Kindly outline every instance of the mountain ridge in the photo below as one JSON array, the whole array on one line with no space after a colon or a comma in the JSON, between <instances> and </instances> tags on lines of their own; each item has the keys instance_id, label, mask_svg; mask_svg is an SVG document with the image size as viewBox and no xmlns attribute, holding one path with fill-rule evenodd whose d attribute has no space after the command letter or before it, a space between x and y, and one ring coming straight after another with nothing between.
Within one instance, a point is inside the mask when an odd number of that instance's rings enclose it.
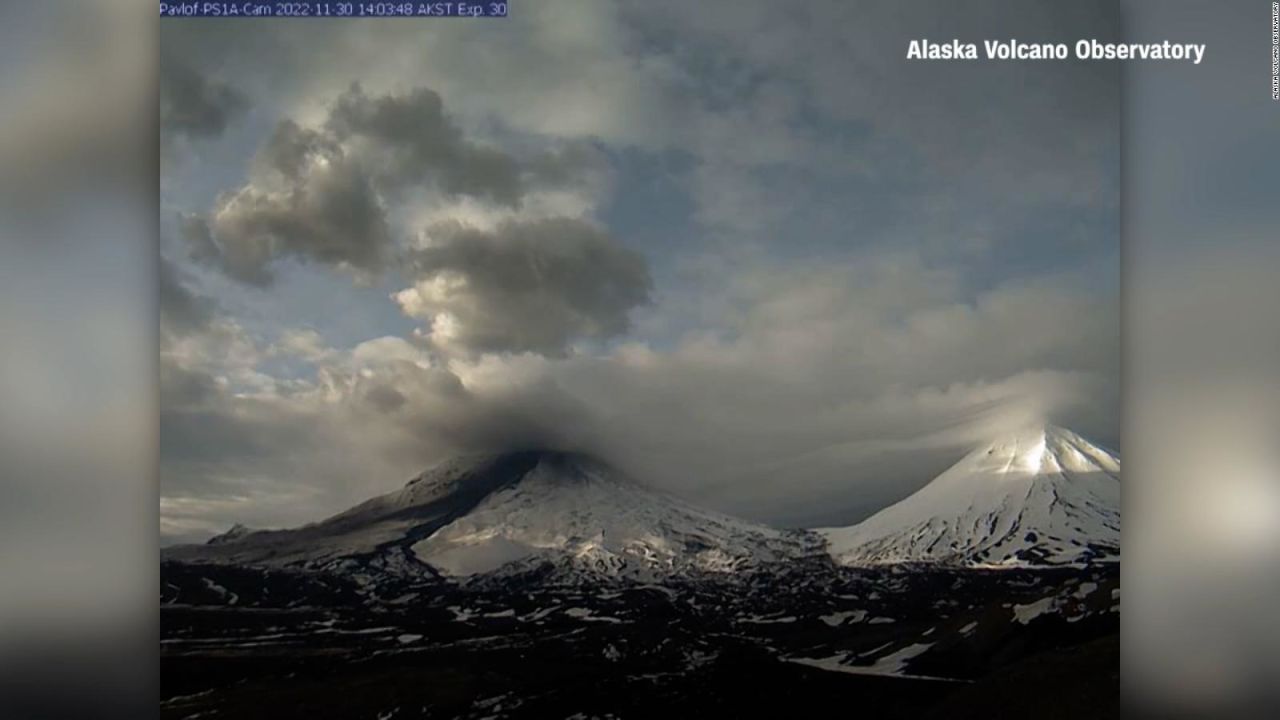
<instances>
[{"instance_id":1,"label":"mountain ridge","mask_svg":"<svg viewBox=\"0 0 1280 720\"><path fill-rule=\"evenodd\" d=\"M162 550L162 560L251 566L384 571L465 579L496 573L524 573L552 567L557 574L652 582L675 576L716 576L821 557L838 566L913 564L995 567L1073 564L1112 561L1119 557L1119 460L1114 454L1068 430L1047 425L1029 428L977 447L913 495L849 527L802 530L777 529L701 508L679 498L647 487L601 461L583 453L553 450L528 450L454 457L427 469L396 490L369 499L320 521L285 530L252 530L239 524L204 544L174 546Z\"/></svg>"},{"instance_id":2,"label":"mountain ridge","mask_svg":"<svg viewBox=\"0 0 1280 720\"><path fill-rule=\"evenodd\" d=\"M373 563L402 572L417 569L460 578L497 571L505 564L518 571L540 564L604 576L649 581L672 575L720 574L822 552L817 540L804 532L779 530L696 507L674 496L645 487L602 462L581 453L558 451L522 451L490 455L466 456L446 461L413 478L402 488L365 501L321 521L290 530L248 531L238 527L204 545L177 546L163 550L164 560L275 567L321 568Z\"/></svg>"},{"instance_id":3,"label":"mountain ridge","mask_svg":"<svg viewBox=\"0 0 1280 720\"><path fill-rule=\"evenodd\" d=\"M1068 430L1050 425L1035 425L979 446L918 491L854 525L840 528L818 528L834 560L841 565L873 565L899 563L925 563L975 566L1054 565L1116 560L1119 556L1119 460L1111 452Z\"/></svg>"}]
</instances>

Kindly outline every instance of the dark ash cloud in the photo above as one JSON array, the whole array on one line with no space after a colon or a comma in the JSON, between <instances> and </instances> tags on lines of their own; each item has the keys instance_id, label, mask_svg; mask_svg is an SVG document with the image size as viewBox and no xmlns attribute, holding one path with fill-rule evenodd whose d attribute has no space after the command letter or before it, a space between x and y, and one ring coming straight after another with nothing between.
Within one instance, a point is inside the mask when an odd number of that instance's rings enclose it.
<instances>
[{"instance_id":1,"label":"dark ash cloud","mask_svg":"<svg viewBox=\"0 0 1280 720\"><path fill-rule=\"evenodd\" d=\"M275 279L271 266L276 260L287 257L371 273L381 270L393 241L382 203L363 169L349 158L338 156L314 161L305 172L288 178L282 188L251 184L221 197L212 215L185 217L182 229L194 259L210 262L238 281L257 286L269 286Z\"/></svg>"},{"instance_id":2,"label":"dark ash cloud","mask_svg":"<svg viewBox=\"0 0 1280 720\"><path fill-rule=\"evenodd\" d=\"M356 83L336 98L319 128L304 127L289 118L282 121L254 157L250 178L242 187L221 194L210 213L185 217L182 230L193 258L213 265L241 283L266 287L274 281L273 264L285 258L343 268L369 277L386 268L395 244L389 215L411 189L425 190L446 198L469 197L510 210L518 208L526 195L534 189L570 186L600 169L600 154L580 144L532 156L523 162L504 151L470 141L448 115L439 94L423 87L402 95L370 96Z\"/></svg>"},{"instance_id":3,"label":"dark ash cloud","mask_svg":"<svg viewBox=\"0 0 1280 720\"><path fill-rule=\"evenodd\" d=\"M248 106L247 98L237 89L228 84L207 78L171 52L164 54L159 65L159 106L162 141L171 141L180 136L195 139L213 138L222 134L234 118L244 112Z\"/></svg>"},{"instance_id":4,"label":"dark ash cloud","mask_svg":"<svg viewBox=\"0 0 1280 720\"><path fill-rule=\"evenodd\" d=\"M509 206L518 206L522 193L519 164L514 158L498 150L467 141L461 130L446 114L440 96L430 89L419 88L403 96L369 97L358 84L339 97L330 112L326 126L329 136L337 141L365 140L370 168L381 184L392 190L412 184L433 183L446 194L484 198Z\"/></svg>"},{"instance_id":5,"label":"dark ash cloud","mask_svg":"<svg viewBox=\"0 0 1280 720\"><path fill-rule=\"evenodd\" d=\"M407 398L395 388L388 385L375 385L366 391L364 397L367 402L380 411L388 414L393 413L405 405Z\"/></svg>"},{"instance_id":6,"label":"dark ash cloud","mask_svg":"<svg viewBox=\"0 0 1280 720\"><path fill-rule=\"evenodd\" d=\"M630 326L629 311L649 301L652 282L644 258L616 242L603 230L584 221L560 218L527 222L505 222L491 232L452 224L433 228L429 233L431 245L408 254L409 265L419 277L415 286L395 295L405 313L431 321L430 335L437 346L473 352L531 352L560 356L576 339L605 340L626 332Z\"/></svg>"}]
</instances>

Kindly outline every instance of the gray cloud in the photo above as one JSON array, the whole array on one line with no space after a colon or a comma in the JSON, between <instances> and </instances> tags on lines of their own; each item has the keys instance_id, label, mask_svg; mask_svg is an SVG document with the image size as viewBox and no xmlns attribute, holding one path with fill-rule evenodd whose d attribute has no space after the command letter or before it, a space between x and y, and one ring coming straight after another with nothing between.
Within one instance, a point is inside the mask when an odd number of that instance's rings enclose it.
<instances>
[{"instance_id":1,"label":"gray cloud","mask_svg":"<svg viewBox=\"0 0 1280 720\"><path fill-rule=\"evenodd\" d=\"M724 510L783 524L839 524L853 521L911 492L957 458L964 449L1024 421L1049 418L1116 447L1119 430L1119 326L1115 297L1054 276L1008 282L970 300L961 286L917 263L864 258L850 266L780 267L734 279L743 286L733 292L742 317L720 332L692 334L672 349L657 350L645 345L624 345L606 358L575 357L542 365L553 385L589 411L571 422L557 418L559 436L680 494L692 495ZM506 370L522 378L521 364L512 361Z\"/></svg>"},{"instance_id":2,"label":"gray cloud","mask_svg":"<svg viewBox=\"0 0 1280 720\"><path fill-rule=\"evenodd\" d=\"M566 403L540 384L511 390L515 397L468 389L452 370L407 359L417 354L402 340L385 338L366 342L349 351L328 353L329 363L315 366L315 378L273 382L254 392L243 392L227 381L236 371L235 363L207 354L174 351L161 355L161 463L164 485L162 532L167 542L203 539L236 521L259 527L301 524L364 499L373 492L400 485L417 469L454 454L504 447L556 445L543 429L548 418L570 416L556 408ZM218 346L218 320L204 330Z\"/></svg>"},{"instance_id":3,"label":"gray cloud","mask_svg":"<svg viewBox=\"0 0 1280 720\"><path fill-rule=\"evenodd\" d=\"M368 160L380 181L392 188L431 181L447 194L487 198L505 205L517 205L521 197L520 168L515 159L503 152L467 141L461 130L445 113L441 97L432 90L420 88L402 96L369 97L358 84L354 85L333 104L325 127L332 137L341 141L357 138L368 141Z\"/></svg>"},{"instance_id":4,"label":"gray cloud","mask_svg":"<svg viewBox=\"0 0 1280 720\"><path fill-rule=\"evenodd\" d=\"M440 347L475 352L532 352L559 355L576 339L604 340L624 333L630 326L628 311L648 301L652 283L643 258L615 241L602 229L577 219L553 219L527 222L505 222L490 232L454 224L434 227L428 232L430 246L410 252L407 262L418 277L416 285L395 296L406 314L431 321L430 337Z\"/></svg>"},{"instance_id":5,"label":"gray cloud","mask_svg":"<svg viewBox=\"0 0 1280 720\"><path fill-rule=\"evenodd\" d=\"M195 139L212 138L222 134L233 119L247 110L248 102L244 94L229 84L210 79L196 70L175 52L165 52L159 64L159 92L160 126L162 142L169 142L180 136Z\"/></svg>"},{"instance_id":6,"label":"gray cloud","mask_svg":"<svg viewBox=\"0 0 1280 720\"><path fill-rule=\"evenodd\" d=\"M295 121L287 119L278 123L273 133L258 154L256 159L260 165L266 169L276 171L289 180L297 181L303 178L309 166L314 158L322 158L326 163L342 155L342 148L336 139L320 131L300 127Z\"/></svg>"},{"instance_id":7,"label":"gray cloud","mask_svg":"<svg viewBox=\"0 0 1280 720\"><path fill-rule=\"evenodd\" d=\"M591 452L658 486L722 510L785 526L849 523L910 492L956 459L965 448L1027 419L1045 416L1113 445L1117 439L1116 324L1113 301L1050 278L1008 284L967 302L955 284L899 259L896 270L869 259L853 266L776 269L738 280L742 317L729 333L691 336L665 351L634 342L605 353L549 357L531 354L455 358L441 366L407 340L383 338L347 351L298 348L299 356L315 358L316 377L246 395L214 377L234 377L250 352L226 353L225 331L216 321L203 330L213 341L169 359L177 366L164 374L166 493L189 499L181 511L190 523L211 522L222 530L234 520L278 523L311 520L398 485L423 467L456 453L547 447ZM433 268L492 268L497 277L477 281L535 293L524 271L542 260L491 251L497 236L440 248ZM508 312L528 304L524 296L504 298ZM227 507L227 497L253 498Z\"/></svg>"},{"instance_id":8,"label":"gray cloud","mask_svg":"<svg viewBox=\"0 0 1280 720\"><path fill-rule=\"evenodd\" d=\"M184 217L183 232L194 258L215 264L235 280L264 287L274 281L273 262L286 257L373 273L382 267L392 242L384 208L368 177L357 163L341 155L315 162L303 173L286 176L289 182L277 188L252 184L221 196L212 215Z\"/></svg>"},{"instance_id":9,"label":"gray cloud","mask_svg":"<svg viewBox=\"0 0 1280 720\"><path fill-rule=\"evenodd\" d=\"M407 401L406 397L393 387L386 385L375 385L367 390L364 396L366 401L379 410L385 413L392 413L404 406Z\"/></svg>"},{"instance_id":10,"label":"gray cloud","mask_svg":"<svg viewBox=\"0 0 1280 720\"><path fill-rule=\"evenodd\" d=\"M1117 193L1119 66L1090 63L931 63L905 60L909 39L1011 37L1069 41L1082 37L1119 39L1119 11L1108 2L1036 3L1009 13L1010 0L980 0L963 4L920 3L921 12L904 13L892 2L815 1L798 10L769 0L738 0L728 14L720 3L689 4L673 0L584 3L548 0L495 28L419 28L391 22L281 28L252 38L230 24L171 31L187 46L244 70L269 66L273 81L292 90L338 92L356 78L381 91L403 85L405 76L439 90L455 112L550 137L597 137L614 146L686 150L708 166L695 188L706 224L742 231L736 202L725 213L722 183L751 187L754 168L798 167L914 185L915 198L936 206L964 193L961 210L973 203L1007 212L1034 212L1044 204L1116 203ZM951 211L936 224L945 230L973 220ZM227 59L226 45L253 50ZM800 193L782 206L794 206L810 198ZM827 206L825 193L812 209Z\"/></svg>"},{"instance_id":11,"label":"gray cloud","mask_svg":"<svg viewBox=\"0 0 1280 720\"><path fill-rule=\"evenodd\" d=\"M600 169L600 155L582 144L570 144L560 150L535 154L523 162L503 151L469 141L445 111L439 94L423 87L402 95L369 96L357 83L336 98L319 128L303 127L291 119L282 120L254 157L251 177L243 187L221 194L210 214L185 217L182 230L193 258L216 266L238 281L262 287L274 281L273 263L284 258L346 268L367 276L384 269L395 245L389 214L409 190L421 187L448 197L469 197L514 210L531 189L570 186Z\"/></svg>"},{"instance_id":12,"label":"gray cloud","mask_svg":"<svg viewBox=\"0 0 1280 720\"><path fill-rule=\"evenodd\" d=\"M159 260L158 273L158 298L160 314L160 327L163 341L165 337L181 336L204 329L212 320L217 309L216 302L210 298L193 293L184 283L184 273L169 260L161 255Z\"/></svg>"}]
</instances>

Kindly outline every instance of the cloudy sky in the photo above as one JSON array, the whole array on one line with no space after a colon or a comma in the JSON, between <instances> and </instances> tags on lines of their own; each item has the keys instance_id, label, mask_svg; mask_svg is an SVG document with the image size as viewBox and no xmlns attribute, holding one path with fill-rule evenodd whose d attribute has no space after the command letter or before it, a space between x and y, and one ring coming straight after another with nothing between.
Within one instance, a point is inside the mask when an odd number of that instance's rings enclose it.
<instances>
[{"instance_id":1,"label":"cloudy sky","mask_svg":"<svg viewBox=\"0 0 1280 720\"><path fill-rule=\"evenodd\" d=\"M907 62L909 39L1116 40L1119 21L1112 3L1004 2L725 2L531 0L514 4L507 20L161 21L161 517L164 542L201 540L237 522L267 528L308 522L400 485L426 466L457 453L546 446L588 451L649 483L726 512L785 526L847 524L911 493L977 441L1040 416L1118 448L1119 312L1119 76L1116 64L1095 62Z\"/></svg>"}]
</instances>

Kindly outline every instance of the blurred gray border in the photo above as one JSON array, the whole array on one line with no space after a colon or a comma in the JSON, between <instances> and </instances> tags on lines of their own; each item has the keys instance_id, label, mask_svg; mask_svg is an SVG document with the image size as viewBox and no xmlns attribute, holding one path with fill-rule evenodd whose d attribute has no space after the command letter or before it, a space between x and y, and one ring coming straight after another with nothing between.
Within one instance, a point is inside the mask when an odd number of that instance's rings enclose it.
<instances>
[{"instance_id":1,"label":"blurred gray border","mask_svg":"<svg viewBox=\"0 0 1280 720\"><path fill-rule=\"evenodd\" d=\"M1280 298L1277 203L1280 192L1280 104L1270 99L1270 0L1207 2L1131 0L1123 4L1127 40L1206 42L1203 64L1130 63L1125 66L1123 119L1124 455L1123 678L1128 707L1162 717L1256 717L1280 705L1280 626L1273 611L1280 592L1280 401Z\"/></svg>"},{"instance_id":2,"label":"blurred gray border","mask_svg":"<svg viewBox=\"0 0 1280 720\"><path fill-rule=\"evenodd\" d=\"M0 9L0 337L3 396L0 403L0 716L16 720L32 717L142 718L156 715L157 676L155 413L156 114L154 84L155 12L151 0L5 4ZM1129 40L1207 42L1205 63L1126 63L1124 70L1125 493L1124 678L1128 707L1166 717L1251 717L1280 705L1280 627L1273 608L1280 593L1280 380L1280 256L1275 225L1280 178L1280 106L1269 94L1269 0L1191 3L1130 0L1120 3Z\"/></svg>"}]
</instances>

